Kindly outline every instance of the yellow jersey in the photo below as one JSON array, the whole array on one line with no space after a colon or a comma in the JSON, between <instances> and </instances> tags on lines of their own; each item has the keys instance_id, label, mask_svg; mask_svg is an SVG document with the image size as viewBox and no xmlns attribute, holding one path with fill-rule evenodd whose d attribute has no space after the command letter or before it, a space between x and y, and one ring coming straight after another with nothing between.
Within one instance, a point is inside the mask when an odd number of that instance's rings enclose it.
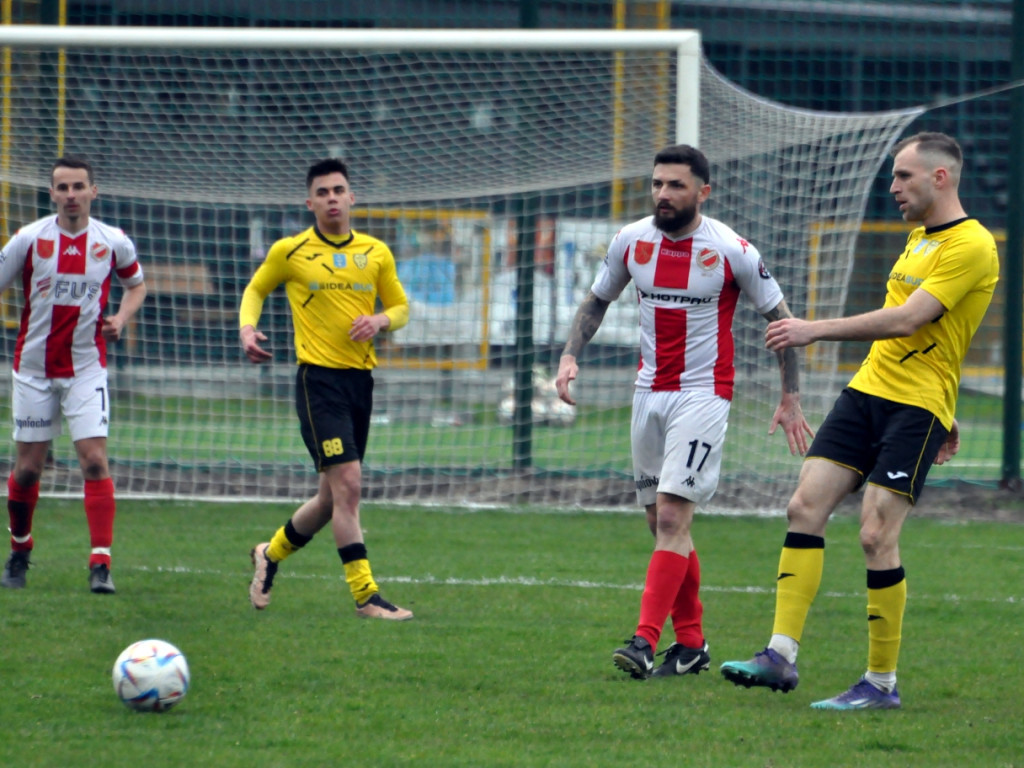
<instances>
[{"instance_id":1,"label":"yellow jersey","mask_svg":"<svg viewBox=\"0 0 1024 768\"><path fill-rule=\"evenodd\" d=\"M915 290L925 290L943 304L945 312L910 336L875 341L862 365L849 384L851 388L890 400L927 409L936 416L948 431L954 418L963 361L972 339L990 304L999 275L999 263L994 237L976 219L966 218L929 230L919 226L909 234L905 249L888 276L885 307L902 306Z\"/></svg>"},{"instance_id":2,"label":"yellow jersey","mask_svg":"<svg viewBox=\"0 0 1024 768\"><path fill-rule=\"evenodd\" d=\"M332 241L314 226L297 235L279 240L273 244L243 293L240 311L240 327L247 325L257 326L265 298L283 282L293 317L297 362L332 368L372 369L378 364L373 341L355 342L349 338L349 331L356 316L376 314L378 297L390 321L390 330L397 330L408 323L409 311L408 299L398 277L394 256L382 241L354 231L339 241Z\"/></svg>"}]
</instances>

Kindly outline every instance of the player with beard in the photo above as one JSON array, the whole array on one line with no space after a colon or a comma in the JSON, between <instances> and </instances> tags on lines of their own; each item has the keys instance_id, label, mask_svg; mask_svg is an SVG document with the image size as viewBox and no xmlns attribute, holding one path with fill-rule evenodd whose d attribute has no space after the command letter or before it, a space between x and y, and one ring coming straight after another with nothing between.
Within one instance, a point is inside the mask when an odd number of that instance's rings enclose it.
<instances>
[{"instance_id":1,"label":"player with beard","mask_svg":"<svg viewBox=\"0 0 1024 768\"><path fill-rule=\"evenodd\" d=\"M577 311L560 362L555 388L563 401L575 405L569 386L579 373L578 357L599 327L611 302L633 281L640 309L640 365L634 388L631 438L636 494L656 543L647 570L637 629L630 640L613 654L614 665L636 678L693 674L709 669L710 657L702 625L703 607L699 598L700 566L690 530L696 506L709 502L717 487L735 377L732 320L741 292L768 321L792 317L779 287L766 268L757 249L723 223L700 213L711 192L709 162L702 152L686 144L664 148L655 156L652 180L653 214L623 228L613 239L591 289ZM769 426L770 435L782 424L792 453L805 453L811 432L800 407L797 357L790 348L777 354L783 394ZM664 652L664 662L654 671L654 655L667 617L671 616L675 640Z\"/></svg>"}]
</instances>

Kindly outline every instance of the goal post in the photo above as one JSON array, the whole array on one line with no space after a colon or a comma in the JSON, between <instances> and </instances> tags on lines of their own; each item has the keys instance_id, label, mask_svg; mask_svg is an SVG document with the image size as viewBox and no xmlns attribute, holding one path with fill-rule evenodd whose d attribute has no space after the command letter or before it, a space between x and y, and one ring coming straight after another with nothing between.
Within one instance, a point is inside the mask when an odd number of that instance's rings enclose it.
<instances>
[{"instance_id":1,"label":"goal post","mask_svg":"<svg viewBox=\"0 0 1024 768\"><path fill-rule=\"evenodd\" d=\"M0 155L0 181L6 191L0 237L48 212L48 168L58 154L82 154L95 164L100 192L93 215L123 228L137 244L151 294L125 340L111 349L111 461L119 493L160 496L300 499L312 493L316 480L299 437L292 404L294 356L290 315L281 291L268 298L261 321L275 358L260 368L243 361L236 338L240 291L274 240L310 225L303 179L309 164L328 155L348 160L356 199L352 225L389 243L412 304L409 326L379 339L375 416L364 471L366 497L451 504L520 501L582 506L631 504L629 409L637 352L636 303L628 294L612 305L582 360L575 410L554 397L551 378L571 322L617 229L650 212L649 181L653 155L667 143L697 143L712 162L712 196L705 209L757 244L798 314L839 315L868 190L890 146L918 112L842 115L788 109L734 87L703 60L696 31L410 30L268 30L1 26L4 148ZM736 319L738 381L720 497L722 504L776 504L798 468L780 441L765 434L778 397L778 370L760 340L764 321L746 306ZM44 474L44 493L76 493L79 483L73 449L64 439L54 447L54 470ZM804 401L807 412L825 407L815 392L834 392L835 355L816 357ZM8 354L17 325L16 291L6 292L3 328Z\"/></svg>"}]
</instances>

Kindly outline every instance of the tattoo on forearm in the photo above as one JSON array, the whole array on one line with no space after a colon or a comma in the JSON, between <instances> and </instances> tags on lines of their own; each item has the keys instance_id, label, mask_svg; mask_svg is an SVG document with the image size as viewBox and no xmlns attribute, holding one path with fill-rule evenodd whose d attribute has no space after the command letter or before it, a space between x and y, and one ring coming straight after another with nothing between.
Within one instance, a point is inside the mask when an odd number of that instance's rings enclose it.
<instances>
[{"instance_id":1,"label":"tattoo on forearm","mask_svg":"<svg viewBox=\"0 0 1024 768\"><path fill-rule=\"evenodd\" d=\"M574 318L563 353L568 355L579 356L583 348L593 337L600 326L609 304L589 292L587 296L582 302Z\"/></svg>"},{"instance_id":2,"label":"tattoo on forearm","mask_svg":"<svg viewBox=\"0 0 1024 768\"><path fill-rule=\"evenodd\" d=\"M795 348L788 348L777 354L781 375L783 392L791 394L799 393L799 365Z\"/></svg>"},{"instance_id":3,"label":"tattoo on forearm","mask_svg":"<svg viewBox=\"0 0 1024 768\"><path fill-rule=\"evenodd\" d=\"M776 354L781 374L783 393L799 394L799 364L795 348L787 348ZM794 317L784 299L772 309L762 314L770 322L780 319Z\"/></svg>"},{"instance_id":4,"label":"tattoo on forearm","mask_svg":"<svg viewBox=\"0 0 1024 768\"><path fill-rule=\"evenodd\" d=\"M775 307L763 313L763 316L770 322L783 318L790 318L794 316L786 304L785 300L781 300Z\"/></svg>"}]
</instances>

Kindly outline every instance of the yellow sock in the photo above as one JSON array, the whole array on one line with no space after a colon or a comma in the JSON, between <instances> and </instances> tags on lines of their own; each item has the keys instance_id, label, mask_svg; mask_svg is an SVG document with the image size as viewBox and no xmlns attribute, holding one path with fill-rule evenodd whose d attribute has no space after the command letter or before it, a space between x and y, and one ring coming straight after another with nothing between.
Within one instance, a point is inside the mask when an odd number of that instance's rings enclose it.
<instances>
[{"instance_id":1,"label":"yellow sock","mask_svg":"<svg viewBox=\"0 0 1024 768\"><path fill-rule=\"evenodd\" d=\"M284 525L276 531L271 540L267 550L267 556L273 561L278 562L283 560L301 548L292 543L286 535Z\"/></svg>"},{"instance_id":2,"label":"yellow sock","mask_svg":"<svg viewBox=\"0 0 1024 768\"><path fill-rule=\"evenodd\" d=\"M780 557L776 591L776 604L773 634L782 634L800 641L808 612L820 585L824 561L824 541L822 537L796 533L787 533Z\"/></svg>"},{"instance_id":3,"label":"yellow sock","mask_svg":"<svg viewBox=\"0 0 1024 768\"><path fill-rule=\"evenodd\" d=\"M362 604L380 590L373 578L368 559L363 558L343 563L347 582L353 597L358 604Z\"/></svg>"},{"instance_id":4,"label":"yellow sock","mask_svg":"<svg viewBox=\"0 0 1024 768\"><path fill-rule=\"evenodd\" d=\"M883 571L868 571L867 610L869 636L868 671L883 673L896 671L901 641L902 622L905 611L907 595L907 587L904 569L900 568Z\"/></svg>"}]
</instances>

